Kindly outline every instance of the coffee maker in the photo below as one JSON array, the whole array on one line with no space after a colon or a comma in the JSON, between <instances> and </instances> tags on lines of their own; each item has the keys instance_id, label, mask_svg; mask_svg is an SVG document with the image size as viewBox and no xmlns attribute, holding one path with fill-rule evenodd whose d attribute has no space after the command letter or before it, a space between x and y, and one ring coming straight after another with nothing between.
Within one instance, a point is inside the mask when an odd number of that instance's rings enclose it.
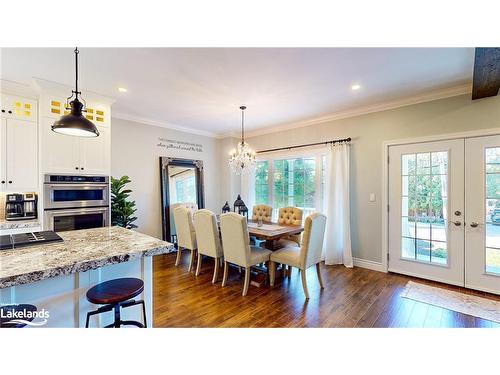
<instances>
[{"instance_id":1,"label":"coffee maker","mask_svg":"<svg viewBox=\"0 0 500 375\"><path fill-rule=\"evenodd\" d=\"M37 219L37 197L36 193L27 193L21 194L15 193L13 194L7 194L6 198L5 219L9 221L18 220L22 220Z\"/></svg>"}]
</instances>

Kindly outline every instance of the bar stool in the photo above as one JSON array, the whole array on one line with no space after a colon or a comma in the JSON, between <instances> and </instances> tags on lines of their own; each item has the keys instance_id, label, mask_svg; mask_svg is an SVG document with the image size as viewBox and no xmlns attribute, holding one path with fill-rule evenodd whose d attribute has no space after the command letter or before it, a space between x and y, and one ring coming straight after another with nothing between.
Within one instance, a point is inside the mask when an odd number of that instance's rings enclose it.
<instances>
[{"instance_id":1,"label":"bar stool","mask_svg":"<svg viewBox=\"0 0 500 375\"><path fill-rule=\"evenodd\" d=\"M114 323L105 326L105 328L119 328L123 325L133 325L142 328L147 328L146 317L145 300L134 300L132 299L144 291L144 284L141 279L133 278L121 278L104 282L96 285L87 291L86 296L88 301L94 304L103 305L96 310L87 313L86 328L89 328L89 320L91 316L114 310ZM120 315L120 309L132 306L142 304L144 324L137 321L122 321Z\"/></svg>"},{"instance_id":2,"label":"bar stool","mask_svg":"<svg viewBox=\"0 0 500 375\"><path fill-rule=\"evenodd\" d=\"M6 316L11 315L15 316L17 313L22 311L31 312L29 315L33 316L33 313L37 311L37 307L33 305L29 304L18 304L16 305L12 305L0 306L0 311L2 312L0 315L0 328L21 328L25 327L28 323L16 322L15 319L17 318L9 318ZM29 322L33 321L34 317L26 317L22 320Z\"/></svg>"}]
</instances>

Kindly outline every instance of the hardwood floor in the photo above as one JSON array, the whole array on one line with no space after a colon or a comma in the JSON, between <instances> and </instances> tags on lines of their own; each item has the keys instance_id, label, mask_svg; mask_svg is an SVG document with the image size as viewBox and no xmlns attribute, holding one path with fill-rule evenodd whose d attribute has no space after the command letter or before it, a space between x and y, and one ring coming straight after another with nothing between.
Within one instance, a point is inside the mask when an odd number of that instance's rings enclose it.
<instances>
[{"instance_id":1,"label":"hardwood floor","mask_svg":"<svg viewBox=\"0 0 500 375\"><path fill-rule=\"evenodd\" d=\"M154 257L153 315L155 327L434 327L500 327L500 324L400 297L408 280L416 279L396 274L387 274L360 268L348 269L342 266L321 266L325 290L320 290L314 267L307 271L310 300L305 302L299 273L295 268L290 281L286 278L273 288L267 287L257 288L251 285L247 297L241 296L243 280L237 269L231 267L227 287L221 288L221 272L217 283L212 285L213 260L204 259L200 276L187 272L189 259L186 251L179 266L175 268L175 253ZM485 297L484 293L438 284L443 287ZM433 285L438 283L417 279L418 281ZM500 300L498 296L488 295L489 298Z\"/></svg>"}]
</instances>

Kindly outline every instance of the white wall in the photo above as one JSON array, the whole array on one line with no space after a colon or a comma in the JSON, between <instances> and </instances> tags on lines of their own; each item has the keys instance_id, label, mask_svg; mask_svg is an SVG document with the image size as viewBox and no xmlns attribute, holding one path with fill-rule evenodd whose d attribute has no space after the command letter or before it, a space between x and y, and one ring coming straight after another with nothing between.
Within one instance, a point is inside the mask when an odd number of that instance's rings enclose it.
<instances>
[{"instance_id":1,"label":"white wall","mask_svg":"<svg viewBox=\"0 0 500 375\"><path fill-rule=\"evenodd\" d=\"M127 174L132 181L130 187L133 191L131 198L136 201L138 219L135 223L141 232L161 238L161 197L159 167L159 156L168 156L189 159L204 160L204 181L205 207L219 213L221 207L220 200L219 157L218 144L219 140L213 138L191 134L169 129L113 118L112 122L111 161L111 175L116 178ZM203 145L203 152L187 151L161 148L157 146L159 137L186 142L197 143Z\"/></svg>"},{"instance_id":2,"label":"white wall","mask_svg":"<svg viewBox=\"0 0 500 375\"><path fill-rule=\"evenodd\" d=\"M487 128L500 128L500 96L472 102L469 94L457 97L450 98L341 120L254 137L247 137L247 141L254 150L317 142L349 137L353 138L352 145L351 170L351 219L353 250L354 257L377 262L381 262L381 220L382 158L382 145L384 141L398 139L457 132ZM369 202L369 195L372 191L376 194L377 202Z\"/></svg>"}]
</instances>

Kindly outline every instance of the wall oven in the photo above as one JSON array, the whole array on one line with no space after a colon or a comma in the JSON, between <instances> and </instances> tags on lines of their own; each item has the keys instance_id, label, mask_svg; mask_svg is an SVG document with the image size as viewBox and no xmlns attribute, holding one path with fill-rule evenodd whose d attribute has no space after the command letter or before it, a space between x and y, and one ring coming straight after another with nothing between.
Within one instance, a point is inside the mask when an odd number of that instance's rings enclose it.
<instances>
[{"instance_id":1,"label":"wall oven","mask_svg":"<svg viewBox=\"0 0 500 375\"><path fill-rule=\"evenodd\" d=\"M44 181L44 229L58 231L85 229L100 227L109 226L110 211L109 210L110 197L109 188L109 176L79 176L57 175L46 175Z\"/></svg>"}]
</instances>

